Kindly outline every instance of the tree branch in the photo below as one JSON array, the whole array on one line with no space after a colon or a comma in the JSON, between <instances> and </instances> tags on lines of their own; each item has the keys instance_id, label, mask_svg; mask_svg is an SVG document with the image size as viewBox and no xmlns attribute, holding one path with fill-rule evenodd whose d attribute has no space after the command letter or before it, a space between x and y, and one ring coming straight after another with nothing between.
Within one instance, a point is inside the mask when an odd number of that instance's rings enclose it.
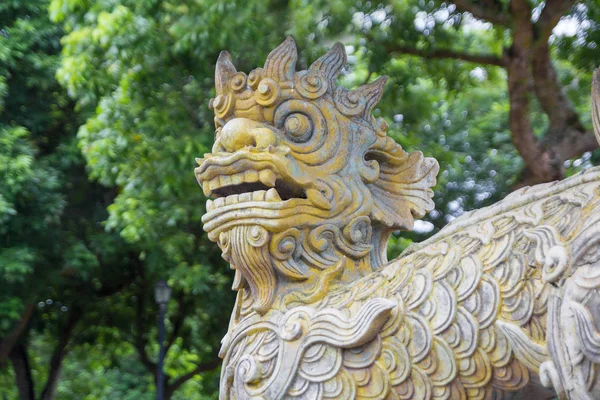
<instances>
[{"instance_id":1,"label":"tree branch","mask_svg":"<svg viewBox=\"0 0 600 400\"><path fill-rule=\"evenodd\" d=\"M4 337L0 339L0 367L2 367L6 362L13 347L18 341L24 331L28 325L33 315L35 308L35 304L27 304L22 314L20 319L9 333Z\"/></svg>"},{"instance_id":2,"label":"tree branch","mask_svg":"<svg viewBox=\"0 0 600 400\"><path fill-rule=\"evenodd\" d=\"M551 61L548 41L553 29L561 18L573 4L575 0L548 0L536 25L538 32L535 43L533 47L532 62L535 94L539 101L541 106L550 119L549 134L554 135L560 135L560 132L570 127L584 133L585 129L581 123L577 114L565 93Z\"/></svg>"},{"instance_id":3,"label":"tree branch","mask_svg":"<svg viewBox=\"0 0 600 400\"><path fill-rule=\"evenodd\" d=\"M11 348L9 356L12 364L20 400L35 400L35 393L33 380L26 347L22 344L17 344Z\"/></svg>"},{"instance_id":4,"label":"tree branch","mask_svg":"<svg viewBox=\"0 0 600 400\"><path fill-rule=\"evenodd\" d=\"M540 42L547 42L553 30L563 15L565 15L575 3L575 0L547 0L538 20L535 25L537 33L536 40Z\"/></svg>"},{"instance_id":5,"label":"tree branch","mask_svg":"<svg viewBox=\"0 0 600 400\"><path fill-rule=\"evenodd\" d=\"M197 374L208 371L213 370L220 365L221 361L218 357L214 357L216 358L208 362L199 364L196 368L189 372L181 376L174 380L172 384L167 385L166 391L167 398L170 398L175 391L182 385Z\"/></svg>"},{"instance_id":6,"label":"tree branch","mask_svg":"<svg viewBox=\"0 0 600 400\"><path fill-rule=\"evenodd\" d=\"M386 46L386 50L390 53L397 53L413 55L430 59L454 59L481 64L505 67L506 64L504 58L489 54L472 54L446 49L422 50L410 47L400 46L395 44Z\"/></svg>"},{"instance_id":7,"label":"tree branch","mask_svg":"<svg viewBox=\"0 0 600 400\"><path fill-rule=\"evenodd\" d=\"M475 18L504 26L510 25L511 21L510 17L503 11L500 4L496 2L493 3L498 7L490 7L490 5L484 6L472 3L470 0L452 0L452 3L454 3L459 11L471 13Z\"/></svg>"},{"instance_id":8,"label":"tree branch","mask_svg":"<svg viewBox=\"0 0 600 400\"><path fill-rule=\"evenodd\" d=\"M535 183L550 181L560 177L561 169L554 161L554 157L545 149L536 137L532 128L529 113L530 100L529 102L531 74L531 60L532 56L531 47L533 43L533 29L530 18L531 8L527 0L511 0L510 9L514 21L513 34L513 43L509 51L507 66L508 91L510 102L509 123L513 142L517 150L524 161L529 175L528 180Z\"/></svg>"},{"instance_id":9,"label":"tree branch","mask_svg":"<svg viewBox=\"0 0 600 400\"><path fill-rule=\"evenodd\" d=\"M41 400L50 400L54 399L56 388L60 374L63 359L67 353L66 349L74 329L76 325L83 315L81 310L77 308L72 308L66 322L63 330L59 334L59 340L57 345L53 352L50 362L48 377L41 396Z\"/></svg>"},{"instance_id":10,"label":"tree branch","mask_svg":"<svg viewBox=\"0 0 600 400\"><path fill-rule=\"evenodd\" d=\"M569 128L568 128L562 132L562 133L558 139L548 144L548 146L556 156L558 161L562 164L564 161L576 156L578 156L585 152L592 151L598 148L599 145L592 131L581 131Z\"/></svg>"},{"instance_id":11,"label":"tree branch","mask_svg":"<svg viewBox=\"0 0 600 400\"><path fill-rule=\"evenodd\" d=\"M549 119L549 127L544 139L544 144L548 147L555 147L558 153L564 153L560 157L560 162L579 154L574 148L580 148L587 152L595 142L592 132L587 132L573 106L565 93L550 59L550 50L547 43L539 43L533 50L533 56L532 63L534 83L534 92L542 108Z\"/></svg>"},{"instance_id":12,"label":"tree branch","mask_svg":"<svg viewBox=\"0 0 600 400\"><path fill-rule=\"evenodd\" d=\"M549 127L544 137L543 143L551 152L556 159L552 161L558 166L568 159L587 151L595 149L597 145L592 132L586 130L581 121L578 114L564 91L550 57L550 47L548 41L553 29L561 18L574 4L574 0L548 0L536 25L537 35L532 51L532 68L535 94L542 108L549 119Z\"/></svg>"}]
</instances>

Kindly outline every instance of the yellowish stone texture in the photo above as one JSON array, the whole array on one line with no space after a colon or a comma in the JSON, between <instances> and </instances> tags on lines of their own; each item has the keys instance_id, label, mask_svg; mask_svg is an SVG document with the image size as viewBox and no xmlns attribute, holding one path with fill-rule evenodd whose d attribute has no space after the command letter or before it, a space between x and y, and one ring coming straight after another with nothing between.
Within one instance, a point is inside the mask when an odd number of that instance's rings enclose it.
<instances>
[{"instance_id":1,"label":"yellowish stone texture","mask_svg":"<svg viewBox=\"0 0 600 400\"><path fill-rule=\"evenodd\" d=\"M296 71L297 50L290 37L270 53L264 66L249 73L237 72L228 53L222 52L216 65L216 97L210 102L215 113L216 137L212 152L199 161L195 174L209 200L203 222L211 240L216 241L235 273L234 289L239 294L222 347L221 399L426 399L501 398L517 392L577 399L600 398L600 383L596 373L600 359L600 169L594 168L563 181L520 190L496 205L460 217L427 242L409 248L401 257L388 263L385 248L391 231L412 229L413 221L432 209L437 162L419 152L408 153L386 135L387 124L370 113L382 95L385 77L351 91L336 85L336 78L347 61L343 45L338 44L304 71Z\"/></svg>"}]
</instances>

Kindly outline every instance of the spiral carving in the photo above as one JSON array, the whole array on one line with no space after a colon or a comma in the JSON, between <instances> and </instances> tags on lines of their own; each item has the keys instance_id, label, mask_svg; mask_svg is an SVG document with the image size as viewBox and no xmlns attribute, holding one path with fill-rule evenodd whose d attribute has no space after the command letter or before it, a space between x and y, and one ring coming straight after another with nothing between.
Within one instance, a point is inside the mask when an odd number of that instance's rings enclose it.
<instances>
[{"instance_id":1,"label":"spiral carving","mask_svg":"<svg viewBox=\"0 0 600 400\"><path fill-rule=\"evenodd\" d=\"M323 147L327 137L327 122L320 109L311 102L303 100L288 100L281 103L276 110L273 118L275 127L286 132L290 135L290 141L288 145L297 155L298 159L310 163L314 163L318 161L313 154Z\"/></svg>"},{"instance_id":2,"label":"spiral carving","mask_svg":"<svg viewBox=\"0 0 600 400\"><path fill-rule=\"evenodd\" d=\"M316 252L323 258L327 257L327 252L335 249L345 255L355 259L363 257L372 249L372 245L370 244L372 228L370 219L365 216L354 218L341 232L340 228L332 224L325 224L313 230L309 236L308 244L310 250ZM333 254L331 260L336 260L338 257Z\"/></svg>"},{"instance_id":3,"label":"spiral carving","mask_svg":"<svg viewBox=\"0 0 600 400\"><path fill-rule=\"evenodd\" d=\"M266 242L269 236L269 234L265 228L261 226L256 225L251 227L248 231L247 241L251 246L256 247L262 247Z\"/></svg>"},{"instance_id":4,"label":"spiral carving","mask_svg":"<svg viewBox=\"0 0 600 400\"><path fill-rule=\"evenodd\" d=\"M360 96L357 92L353 91L349 91L342 87L338 87L335 92L334 99L335 104L338 110L347 116L357 116L363 113L366 105L366 100Z\"/></svg>"},{"instance_id":5,"label":"spiral carving","mask_svg":"<svg viewBox=\"0 0 600 400\"><path fill-rule=\"evenodd\" d=\"M295 228L291 228L281 233L274 235L269 248L271 254L277 259L282 261L290 258L294 256L298 256L301 251L301 246L299 245L301 241L301 232Z\"/></svg>"},{"instance_id":6,"label":"spiral carving","mask_svg":"<svg viewBox=\"0 0 600 400\"><path fill-rule=\"evenodd\" d=\"M549 282L554 282L558 280L563 274L566 270L568 265L568 256L564 247L562 246L552 246L546 255L546 259L543 267L543 271L542 275L543 279Z\"/></svg>"},{"instance_id":7,"label":"spiral carving","mask_svg":"<svg viewBox=\"0 0 600 400\"><path fill-rule=\"evenodd\" d=\"M255 98L257 103L263 106L268 106L272 105L280 98L281 92L280 86L277 82L270 78L265 78L260 81L257 87L255 94Z\"/></svg>"},{"instance_id":8,"label":"spiral carving","mask_svg":"<svg viewBox=\"0 0 600 400\"><path fill-rule=\"evenodd\" d=\"M307 71L301 74L296 74L296 81L295 83L297 91L304 97L311 100L316 99L322 96L326 93L328 88L328 84L326 80L321 77L317 72L311 71Z\"/></svg>"},{"instance_id":9,"label":"spiral carving","mask_svg":"<svg viewBox=\"0 0 600 400\"><path fill-rule=\"evenodd\" d=\"M305 329L310 322L310 316L304 310L299 310L288 314L281 324L280 337L284 340L289 341L293 341L298 339L302 336L305 331Z\"/></svg>"},{"instance_id":10,"label":"spiral carving","mask_svg":"<svg viewBox=\"0 0 600 400\"><path fill-rule=\"evenodd\" d=\"M248 86L254 90L256 90L261 80L264 76L264 71L262 68L258 68L252 71L251 71L248 77L247 82Z\"/></svg>"},{"instance_id":11,"label":"spiral carving","mask_svg":"<svg viewBox=\"0 0 600 400\"><path fill-rule=\"evenodd\" d=\"M244 90L246 87L247 78L245 73L241 72L238 72L232 77L230 85L233 90L237 92Z\"/></svg>"},{"instance_id":12,"label":"spiral carving","mask_svg":"<svg viewBox=\"0 0 600 400\"><path fill-rule=\"evenodd\" d=\"M372 231L370 219L365 216L354 218L344 229L343 232L344 236L350 243L357 244L364 244L370 242L371 232Z\"/></svg>"},{"instance_id":13,"label":"spiral carving","mask_svg":"<svg viewBox=\"0 0 600 400\"><path fill-rule=\"evenodd\" d=\"M337 226L330 224L326 224L313 230L309 237L309 244L311 248L315 251L319 253L325 252L330 246L335 239L337 233L339 236L339 229Z\"/></svg>"},{"instance_id":14,"label":"spiral carving","mask_svg":"<svg viewBox=\"0 0 600 400\"><path fill-rule=\"evenodd\" d=\"M233 113L234 105L234 100L233 96L229 95L220 94L213 100L212 104L216 117L224 119L229 116Z\"/></svg>"},{"instance_id":15,"label":"spiral carving","mask_svg":"<svg viewBox=\"0 0 600 400\"><path fill-rule=\"evenodd\" d=\"M254 383L259 381L261 377L261 369L255 358L248 354L241 357L238 363L237 368L236 375L245 383Z\"/></svg>"}]
</instances>

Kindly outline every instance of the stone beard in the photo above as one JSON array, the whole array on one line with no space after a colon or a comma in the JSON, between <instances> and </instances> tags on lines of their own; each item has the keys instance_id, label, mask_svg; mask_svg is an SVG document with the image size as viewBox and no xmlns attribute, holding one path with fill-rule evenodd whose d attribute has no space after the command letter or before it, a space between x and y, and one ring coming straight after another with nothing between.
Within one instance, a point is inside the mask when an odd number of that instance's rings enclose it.
<instances>
[{"instance_id":1,"label":"stone beard","mask_svg":"<svg viewBox=\"0 0 600 400\"><path fill-rule=\"evenodd\" d=\"M260 225L238 225L220 234L218 243L223 252L223 256L236 271L233 289L238 290L245 288L250 291L253 301L252 309L263 314L272 307L276 297L287 294L297 297L298 288L308 296L317 294L323 279L311 279L308 273L310 269L328 270L339 278L339 283L356 279L368 267L376 268L380 264L371 261L369 255L372 251L370 220L366 217L358 217L351 221L349 225L341 230L334 225L301 230L292 228L278 234L272 234ZM286 288L295 282L294 290L276 290ZM284 303L278 303L278 308L285 308Z\"/></svg>"},{"instance_id":2,"label":"stone beard","mask_svg":"<svg viewBox=\"0 0 600 400\"><path fill-rule=\"evenodd\" d=\"M290 37L268 55L265 66L245 74L236 70L228 53L222 52L216 66L216 96L210 104L215 113L216 136L212 152L205 155L194 172L208 199L203 223L210 239L218 244L235 273L233 288L239 295L220 354L224 359L221 380L221 399L247 399L498 399L519 392L526 398L600 399L600 310L600 168L592 168L564 181L518 190L496 205L461 216L429 240L408 248L398 260L386 261L386 243L392 231L412 229L413 221L432 209L438 163L419 152L409 153L387 136L387 123L371 113L384 92L385 76L351 91L336 84L336 78L346 63L345 48L339 43L304 71L296 71L297 50ZM598 93L594 93L594 121L600 121Z\"/></svg>"}]
</instances>

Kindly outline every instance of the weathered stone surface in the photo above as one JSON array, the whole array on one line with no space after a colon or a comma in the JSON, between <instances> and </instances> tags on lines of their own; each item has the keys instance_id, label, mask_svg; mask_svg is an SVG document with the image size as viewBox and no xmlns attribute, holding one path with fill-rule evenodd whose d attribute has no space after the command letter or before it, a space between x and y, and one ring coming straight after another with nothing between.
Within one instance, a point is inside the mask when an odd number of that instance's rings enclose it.
<instances>
[{"instance_id":1,"label":"weathered stone surface","mask_svg":"<svg viewBox=\"0 0 600 400\"><path fill-rule=\"evenodd\" d=\"M600 323L600 168L591 169L564 181L522 189L495 205L460 217L428 241L411 247L399 258L388 263L385 256L386 241L392 231L411 228L415 219L433 208L431 187L435 185L438 163L418 152L408 153L386 135L386 123L370 114L382 94L385 77L351 91L337 86L335 80L346 61L345 49L338 43L306 71L295 72L297 54L294 41L290 37L270 54L265 65L247 75L236 71L226 51L218 58L216 76L217 97L210 102L215 112L216 138L211 154L206 154L195 174L206 195L217 199L208 201L203 226L236 272L234 287L239 296L220 352L224 360L221 381L221 398L384 399L540 398L556 393L564 399L599 398Z\"/></svg>"}]
</instances>

